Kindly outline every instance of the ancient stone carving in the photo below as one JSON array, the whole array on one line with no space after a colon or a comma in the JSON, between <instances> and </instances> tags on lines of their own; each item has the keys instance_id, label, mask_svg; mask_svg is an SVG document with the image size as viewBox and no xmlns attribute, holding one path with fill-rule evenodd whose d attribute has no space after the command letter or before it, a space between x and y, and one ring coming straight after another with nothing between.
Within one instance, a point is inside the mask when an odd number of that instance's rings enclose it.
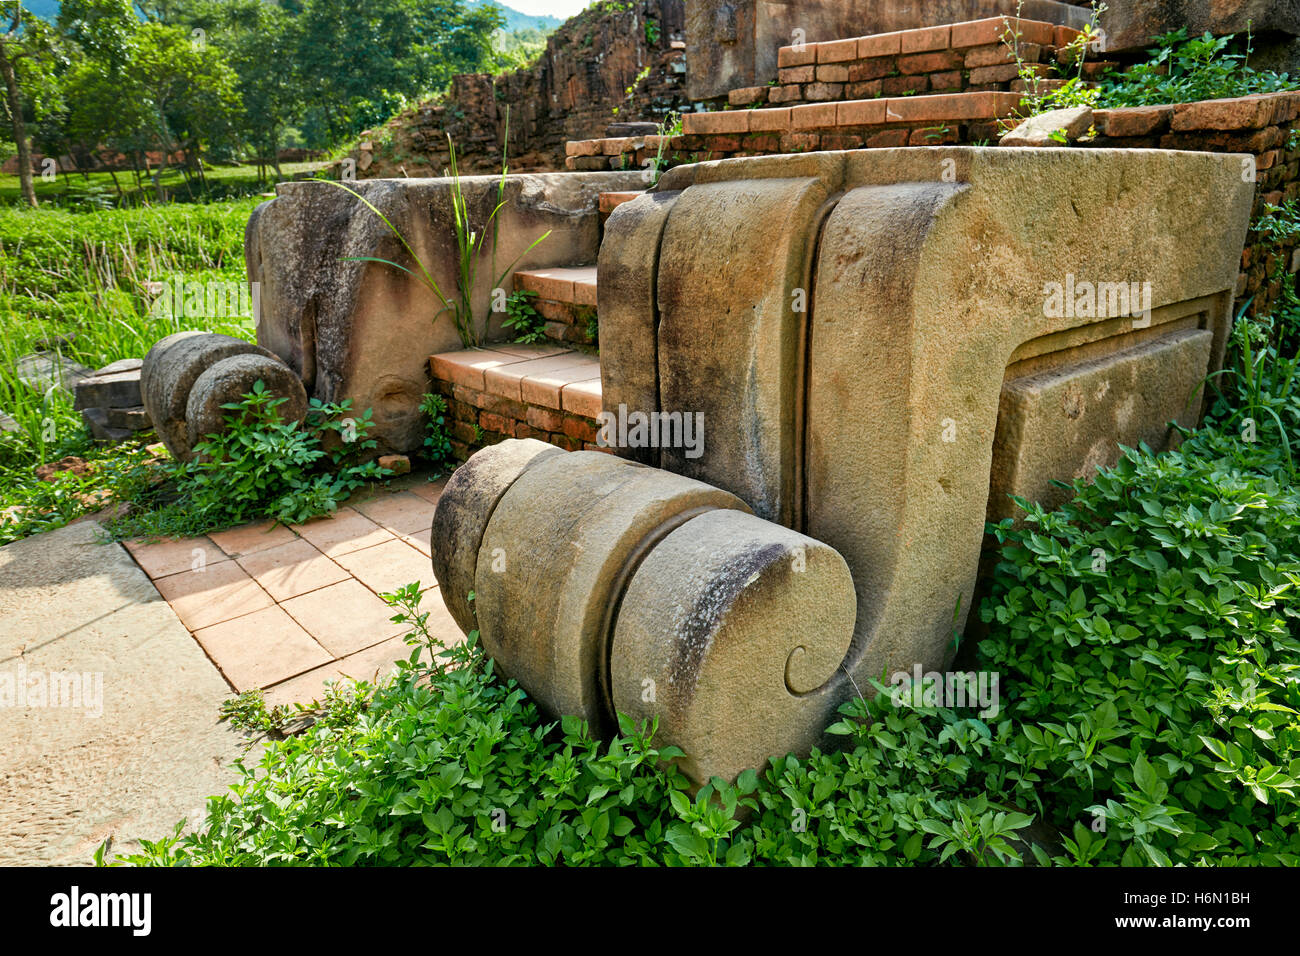
<instances>
[{"instance_id":1,"label":"ancient stone carving","mask_svg":"<svg viewBox=\"0 0 1300 956\"><path fill-rule=\"evenodd\" d=\"M713 776L731 777L774 752L807 749L820 735L820 689L834 675L851 641L855 598L847 566L834 550L803 535L753 516L737 497L701 482L594 452L560 453L534 440L509 440L479 452L457 472L440 497L432 533L435 575L459 624L479 629L484 648L550 715L581 715L602 735L615 731L617 712L642 720L658 715L663 739L687 749L683 770L702 783ZM472 580L474 603L450 598Z\"/></svg>"},{"instance_id":2,"label":"ancient stone carving","mask_svg":"<svg viewBox=\"0 0 1300 956\"><path fill-rule=\"evenodd\" d=\"M608 731L612 712L660 719L667 740L688 751L687 770L698 781L815 744L837 706L884 674L943 669L972 604L986 517L1004 515L1008 494L1050 500L1050 479L1083 476L1116 459L1119 443L1166 446L1170 419L1196 422L1203 376L1220 367L1253 191L1242 157L1173 151L919 148L728 160L671 169L657 191L623 204L610 216L600 259L603 401L606 412L703 413L707 426L701 455L670 447L617 449L636 465L588 452L547 456L519 447L480 453L446 489L434 531L435 567L445 595L473 581L484 646L552 713L578 713ZM470 529L440 542L441 526Z\"/></svg>"},{"instance_id":3,"label":"ancient stone carving","mask_svg":"<svg viewBox=\"0 0 1300 956\"><path fill-rule=\"evenodd\" d=\"M273 394L290 399L280 412L288 421L300 420L308 407L302 384L286 365L269 350L232 336L194 331L173 334L157 341L141 363L140 387L145 408L157 432L175 459L185 461L193 458L193 447L207 434L223 427L221 403L238 400L261 377ZM228 362L234 357L244 357L238 362Z\"/></svg>"}]
</instances>

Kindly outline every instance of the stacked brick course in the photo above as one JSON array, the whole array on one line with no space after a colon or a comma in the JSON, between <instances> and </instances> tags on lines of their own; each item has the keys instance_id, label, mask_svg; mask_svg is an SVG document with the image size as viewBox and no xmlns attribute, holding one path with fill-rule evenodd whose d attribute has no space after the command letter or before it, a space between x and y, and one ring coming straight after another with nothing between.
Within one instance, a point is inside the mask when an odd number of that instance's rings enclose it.
<instances>
[{"instance_id":1,"label":"stacked brick course","mask_svg":"<svg viewBox=\"0 0 1300 956\"><path fill-rule=\"evenodd\" d=\"M604 450L597 445L598 427L596 419L601 410L600 369L596 358L551 347L493 346L482 349L431 356L430 365L435 392L447 398L448 426L454 453L464 459L480 448L508 438L534 438L568 450Z\"/></svg>"},{"instance_id":2,"label":"stacked brick course","mask_svg":"<svg viewBox=\"0 0 1300 956\"><path fill-rule=\"evenodd\" d=\"M1257 187L1251 222L1257 222L1267 209L1300 198L1300 92L1287 92L1184 104L1100 110L1093 113L1096 136L1074 144L1079 147L1152 148L1251 154L1254 164L1243 162L1243 176L1253 176ZM1300 243L1288 241L1273 245L1261 231L1252 228L1242 255L1242 267L1236 292L1240 303L1252 296L1249 311L1251 315L1269 311L1281 295L1284 274L1300 271Z\"/></svg>"},{"instance_id":3,"label":"stacked brick course","mask_svg":"<svg viewBox=\"0 0 1300 956\"><path fill-rule=\"evenodd\" d=\"M673 139L667 155L672 163L808 151L903 146L995 144L1018 110L1021 95L1013 92L968 92L695 114L684 118L686 133ZM1152 148L1251 154L1255 164L1242 174L1256 176L1255 219L1268 208L1300 197L1300 92L1285 92L1195 103L1095 110L1092 134L1072 143L1071 147ZM1252 229L1245 249L1237 294L1242 303L1250 296L1249 314L1267 312L1280 298L1285 273L1300 271L1300 243L1270 244L1264 234ZM640 162L648 152L643 144L637 151L610 157L613 165Z\"/></svg>"},{"instance_id":4,"label":"stacked brick course","mask_svg":"<svg viewBox=\"0 0 1300 956\"><path fill-rule=\"evenodd\" d=\"M1017 57L1040 78L1035 81L1040 91L1063 82L1052 78L1051 63L1062 55L1064 48L1079 35L1075 30L1043 22L1010 18L990 19L782 48L779 52L779 69L777 85L733 90L729 96L730 106L779 105L966 91L1009 92L1024 90ZM1098 75L1113 64L1092 62L1085 67L1085 75Z\"/></svg>"}]
</instances>

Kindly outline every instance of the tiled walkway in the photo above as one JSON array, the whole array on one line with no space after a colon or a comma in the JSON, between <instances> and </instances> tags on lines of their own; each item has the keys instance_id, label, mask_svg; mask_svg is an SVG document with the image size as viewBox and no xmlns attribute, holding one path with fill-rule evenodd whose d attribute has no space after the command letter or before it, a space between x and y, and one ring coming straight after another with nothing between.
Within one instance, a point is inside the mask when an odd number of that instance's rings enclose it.
<instances>
[{"instance_id":1,"label":"tiled walkway","mask_svg":"<svg viewBox=\"0 0 1300 956\"><path fill-rule=\"evenodd\" d=\"M401 483L408 487L353 501L330 517L290 527L266 524L242 527L191 539L125 543L127 548L235 691L263 687L268 705L310 701L321 696L325 681L345 676L369 680L386 675L394 661L408 657L411 650L401 638L408 628L389 620L396 612L377 596L418 580L424 588L422 610L430 612L429 629L446 644L463 638L444 606L432 573L429 539L433 513L442 485L414 475Z\"/></svg>"}]
</instances>

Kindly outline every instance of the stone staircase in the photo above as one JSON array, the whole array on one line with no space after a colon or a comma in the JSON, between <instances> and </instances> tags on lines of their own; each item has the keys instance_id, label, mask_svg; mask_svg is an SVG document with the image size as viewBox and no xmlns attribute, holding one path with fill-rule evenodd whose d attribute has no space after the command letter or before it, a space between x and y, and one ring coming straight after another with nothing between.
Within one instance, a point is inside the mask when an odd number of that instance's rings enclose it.
<instances>
[{"instance_id":1,"label":"stone staircase","mask_svg":"<svg viewBox=\"0 0 1300 956\"><path fill-rule=\"evenodd\" d=\"M725 108L683 115L681 134L667 138L633 125L608 131L621 134L567 143L566 166L572 170L643 170L658 156L675 164L749 156L887 147L995 144L1013 124L1027 92L1044 93L1066 81L1052 75L1052 65L1068 63L1067 49L1080 31L1046 19L991 17L778 48L775 82L730 90ZM597 278L595 265L519 270L513 288L536 293L531 303L544 318L547 346L491 345L484 349L432 356L436 386L449 398L458 451L469 450L499 437L536 437L570 449L595 447L595 420L600 411L600 359L581 350L596 345ZM1300 113L1300 94L1281 93L1233 101L1093 111L1081 125L1083 145L1253 153L1256 163L1242 175L1259 176L1257 207L1300 196L1293 170L1300 156L1288 129ZM1264 284L1265 266L1250 262L1248 248L1236 295L1252 294ZM617 206L642 195L637 190L599 194L600 229ZM1086 62L1082 76L1091 81L1118 62Z\"/></svg>"},{"instance_id":2,"label":"stone staircase","mask_svg":"<svg viewBox=\"0 0 1300 956\"><path fill-rule=\"evenodd\" d=\"M601 410L601 370L598 356L580 348L594 345L597 299L597 267L593 265L519 269L513 276L514 290L535 292L530 304L546 319L547 344L490 343L483 348L454 351L430 356L430 368L436 390L448 400L449 428L457 454L465 454L501 438L534 438L572 450L603 450L596 445L597 417ZM600 193L599 208L601 227L616 207L643 194L634 190Z\"/></svg>"},{"instance_id":3,"label":"stone staircase","mask_svg":"<svg viewBox=\"0 0 1300 956\"><path fill-rule=\"evenodd\" d=\"M545 336L556 343L594 344L594 337L591 332L596 318L596 267L592 265L554 268L521 270L514 274L515 291L527 291L536 294L531 300L532 306L546 319Z\"/></svg>"}]
</instances>

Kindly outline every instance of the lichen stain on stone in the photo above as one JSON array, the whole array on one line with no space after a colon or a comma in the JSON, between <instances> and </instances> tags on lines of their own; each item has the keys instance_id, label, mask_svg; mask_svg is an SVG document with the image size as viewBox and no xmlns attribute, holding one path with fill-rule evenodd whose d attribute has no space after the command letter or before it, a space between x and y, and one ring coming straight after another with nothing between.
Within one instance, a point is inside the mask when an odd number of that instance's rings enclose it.
<instances>
[{"instance_id":1,"label":"lichen stain on stone","mask_svg":"<svg viewBox=\"0 0 1300 956\"><path fill-rule=\"evenodd\" d=\"M765 569L782 560L786 553L785 545L770 543L735 557L712 573L706 586L675 630L673 654L669 667L668 709L675 717L683 714L693 698L701 666L712 643L718 624L740 596L760 578Z\"/></svg>"}]
</instances>

